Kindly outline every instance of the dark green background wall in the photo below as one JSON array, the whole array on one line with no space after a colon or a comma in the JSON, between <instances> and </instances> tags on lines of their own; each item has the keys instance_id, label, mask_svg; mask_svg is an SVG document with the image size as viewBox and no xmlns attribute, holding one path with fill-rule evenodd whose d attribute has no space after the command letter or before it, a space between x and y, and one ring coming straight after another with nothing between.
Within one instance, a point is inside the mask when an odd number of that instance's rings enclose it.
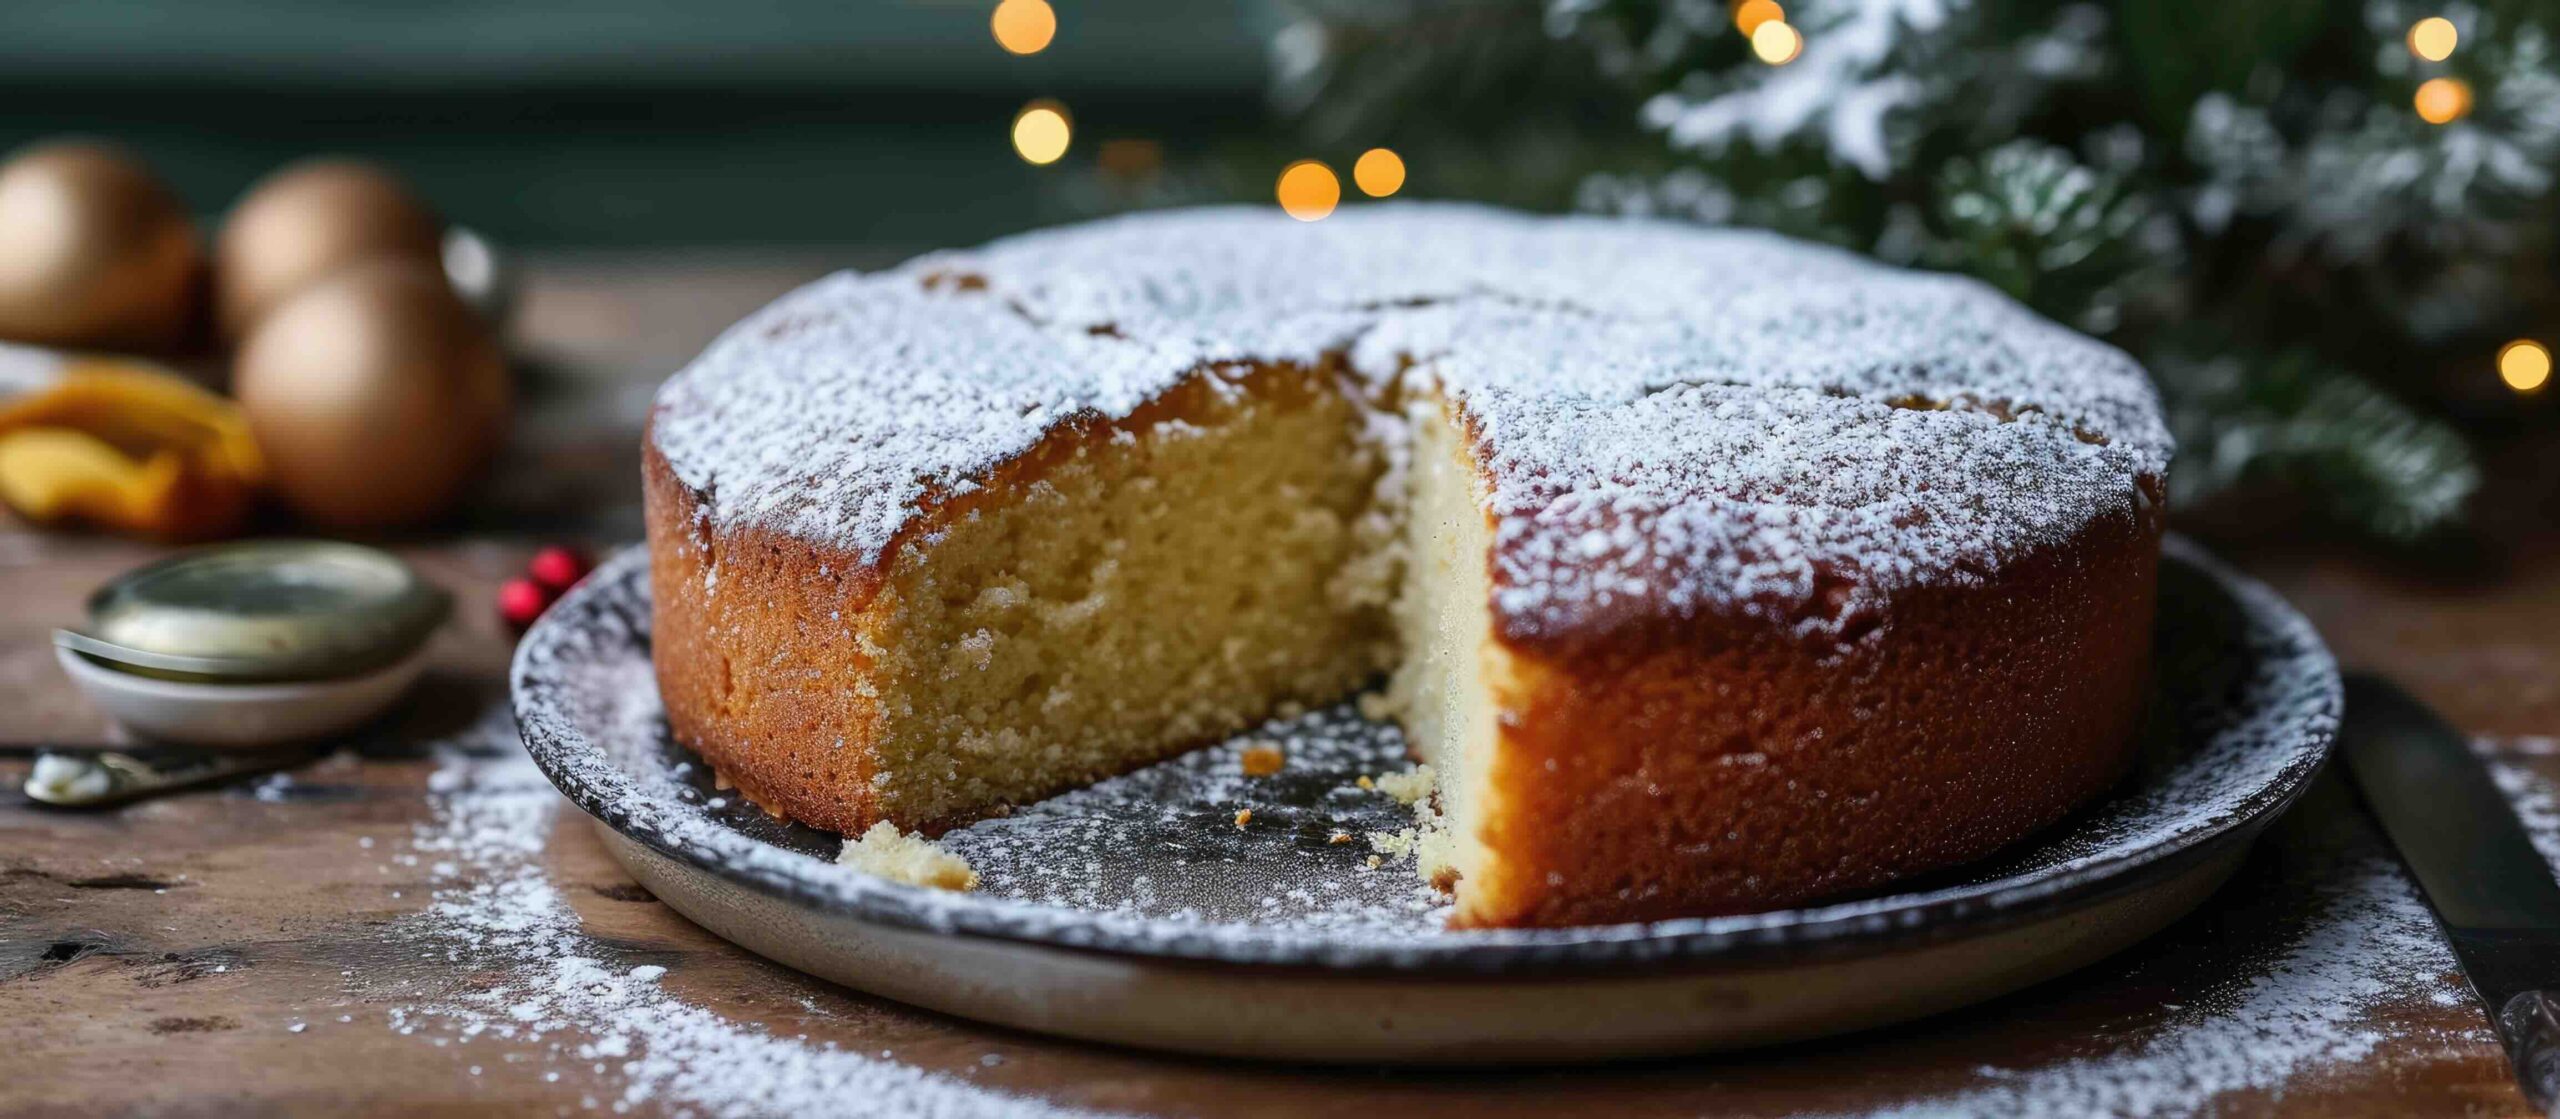
<instances>
[{"instance_id":1,"label":"dark green background wall","mask_svg":"<svg viewBox=\"0 0 2560 1119\"><path fill-rule=\"evenodd\" d=\"M1158 140L1175 157L1268 128L1261 96L1269 12L1249 0L1135 0L1087 5L1058 0L1061 33L1049 51L1023 59L999 51L988 34L986 2L819 0L372 0L0 0L0 150L64 132L112 137L142 152L207 216L217 213L262 171L316 150L369 155L404 171L449 216L518 245L838 244L915 247L962 242L1067 216L1054 183L1073 169L1034 169L1013 158L1005 131L1016 108L1035 95L1065 100L1079 125L1072 165L1114 135Z\"/></svg>"}]
</instances>

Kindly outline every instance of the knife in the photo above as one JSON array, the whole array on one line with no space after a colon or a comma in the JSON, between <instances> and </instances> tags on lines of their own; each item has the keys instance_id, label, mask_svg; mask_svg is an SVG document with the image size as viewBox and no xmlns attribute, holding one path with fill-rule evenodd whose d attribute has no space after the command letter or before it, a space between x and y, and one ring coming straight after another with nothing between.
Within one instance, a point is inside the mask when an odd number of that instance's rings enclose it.
<instances>
[{"instance_id":1,"label":"knife","mask_svg":"<svg viewBox=\"0 0 2560 1119\"><path fill-rule=\"evenodd\" d=\"M2340 743L2355 783L2414 877L2503 1044L2525 1097L2537 1111L2560 1119L2560 884L2463 736L2402 690L2379 677L2352 673L2347 679Z\"/></svg>"}]
</instances>

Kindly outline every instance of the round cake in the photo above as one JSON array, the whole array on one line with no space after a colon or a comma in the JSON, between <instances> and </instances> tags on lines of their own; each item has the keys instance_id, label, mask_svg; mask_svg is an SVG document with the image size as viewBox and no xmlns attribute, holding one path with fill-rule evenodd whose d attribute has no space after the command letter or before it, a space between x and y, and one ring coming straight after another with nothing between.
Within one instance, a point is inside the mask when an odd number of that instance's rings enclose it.
<instances>
[{"instance_id":1,"label":"round cake","mask_svg":"<svg viewBox=\"0 0 2560 1119\"><path fill-rule=\"evenodd\" d=\"M1397 723L1434 778L1418 846L1463 926L1547 926L1758 910L1850 892L1983 856L2055 821L2126 772L2144 704L2168 439L2152 389L2136 364L1968 279L1903 271L1767 234L1445 205L1369 205L1304 225L1266 208L1160 212L1037 233L809 284L731 328L659 393L644 454L657 673L673 732L746 796L778 815L851 835L885 822L928 834L1247 730L1276 713L1353 696Z\"/></svg>"}]
</instances>

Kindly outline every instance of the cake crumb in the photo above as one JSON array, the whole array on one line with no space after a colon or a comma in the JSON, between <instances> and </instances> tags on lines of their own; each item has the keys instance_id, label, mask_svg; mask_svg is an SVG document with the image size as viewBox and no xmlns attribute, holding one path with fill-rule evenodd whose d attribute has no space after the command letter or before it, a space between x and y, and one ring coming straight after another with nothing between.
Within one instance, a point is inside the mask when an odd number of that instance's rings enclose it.
<instances>
[{"instance_id":1,"label":"cake crumb","mask_svg":"<svg viewBox=\"0 0 2560 1119\"><path fill-rule=\"evenodd\" d=\"M1413 854L1418 843L1419 833L1418 828L1408 827L1391 832L1382 831L1369 833L1368 839L1372 850L1383 856L1402 858Z\"/></svg>"},{"instance_id":2,"label":"cake crumb","mask_svg":"<svg viewBox=\"0 0 2560 1119\"><path fill-rule=\"evenodd\" d=\"M1370 776L1364 774L1359 776L1356 781L1357 786L1364 790L1374 790L1376 785Z\"/></svg>"},{"instance_id":3,"label":"cake crumb","mask_svg":"<svg viewBox=\"0 0 2560 1119\"><path fill-rule=\"evenodd\" d=\"M1435 776L1433 768L1425 762L1400 773L1382 775L1371 781L1365 777L1363 787L1373 787L1386 793L1405 805L1413 805L1431 794L1434 788Z\"/></svg>"},{"instance_id":4,"label":"cake crumb","mask_svg":"<svg viewBox=\"0 0 2560 1119\"><path fill-rule=\"evenodd\" d=\"M1382 857L1373 853L1366 859L1366 866L1370 869L1377 869L1381 867L1383 863Z\"/></svg>"},{"instance_id":5,"label":"cake crumb","mask_svg":"<svg viewBox=\"0 0 2560 1119\"><path fill-rule=\"evenodd\" d=\"M1396 712L1396 706L1385 691L1363 692L1356 698L1356 706L1362 717L1374 722L1386 722L1392 720Z\"/></svg>"},{"instance_id":6,"label":"cake crumb","mask_svg":"<svg viewBox=\"0 0 2560 1119\"><path fill-rule=\"evenodd\" d=\"M1453 893L1460 876L1455 863L1456 849L1453 834L1447 827L1426 825L1419 833L1415 847L1416 874L1440 893Z\"/></svg>"},{"instance_id":7,"label":"cake crumb","mask_svg":"<svg viewBox=\"0 0 2560 1119\"><path fill-rule=\"evenodd\" d=\"M1245 776L1258 778L1271 776L1280 772L1286 765L1286 754L1278 743L1265 740L1253 742L1244 749L1240 757L1241 769Z\"/></svg>"},{"instance_id":8,"label":"cake crumb","mask_svg":"<svg viewBox=\"0 0 2560 1119\"><path fill-rule=\"evenodd\" d=\"M857 839L847 839L836 862L895 882L955 891L971 891L979 884L979 876L966 860L930 840L903 832L894 824L885 820L875 824Z\"/></svg>"},{"instance_id":9,"label":"cake crumb","mask_svg":"<svg viewBox=\"0 0 2560 1119\"><path fill-rule=\"evenodd\" d=\"M1454 837L1446 819L1430 801L1417 798L1412 804L1417 825L1390 832L1373 832L1368 835L1369 845L1377 854L1372 856L1371 866L1379 865L1382 858L1411 859L1417 876L1444 894L1453 891L1460 876L1455 864L1457 852ZM1429 766L1416 767L1420 776L1427 779ZM1428 791L1428 780L1417 783Z\"/></svg>"},{"instance_id":10,"label":"cake crumb","mask_svg":"<svg viewBox=\"0 0 2560 1119\"><path fill-rule=\"evenodd\" d=\"M1242 829L1246 827L1251 820L1253 814L1250 808L1240 810L1235 814L1234 823L1237 828Z\"/></svg>"},{"instance_id":11,"label":"cake crumb","mask_svg":"<svg viewBox=\"0 0 2560 1119\"><path fill-rule=\"evenodd\" d=\"M1353 837L1348 831L1335 831L1328 837L1328 843L1332 845L1343 845L1351 842Z\"/></svg>"}]
</instances>

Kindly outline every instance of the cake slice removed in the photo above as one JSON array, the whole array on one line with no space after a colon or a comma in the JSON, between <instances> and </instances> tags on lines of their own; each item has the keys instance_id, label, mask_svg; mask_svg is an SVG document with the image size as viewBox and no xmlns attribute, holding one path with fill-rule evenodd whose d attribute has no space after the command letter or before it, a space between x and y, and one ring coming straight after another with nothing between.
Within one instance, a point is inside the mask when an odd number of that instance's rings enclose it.
<instances>
[{"instance_id":1,"label":"cake slice removed","mask_svg":"<svg viewBox=\"0 0 2560 1119\"><path fill-rule=\"evenodd\" d=\"M1281 703L1324 704L1342 699L1389 664L1394 525L1377 505L1389 449L1370 436L1375 417L1321 370L1258 365L1201 375L1121 421L1068 426L970 492L945 494L876 576L784 539L729 542L690 532L654 566L661 617L658 663L680 734L756 803L817 826L853 834L882 819L929 833L1218 741L1268 719ZM687 496L653 470L653 518L681 508Z\"/></svg>"},{"instance_id":2,"label":"cake slice removed","mask_svg":"<svg viewBox=\"0 0 2560 1119\"><path fill-rule=\"evenodd\" d=\"M1492 522L1465 426L1437 394L1371 399L1316 369L1263 365L1203 375L1122 421L1063 429L978 489L946 497L874 585L816 556L782 567L760 546L749 564L708 536L691 534L654 569L662 615L681 620L657 644L671 711L713 710L712 720L677 715L679 733L750 799L782 815L848 834L847 853L916 844L897 827L929 834L1224 739L1294 705L1335 703L1386 676L1385 707L1438 787L1419 792L1425 825L1400 851L1429 882L1456 893L1463 922L1472 897L1502 881L1479 824L1501 795L1490 783L1510 655L1490 637ZM681 507L682 492L653 483L652 502ZM716 648L687 641L691 632L723 635Z\"/></svg>"}]
</instances>

